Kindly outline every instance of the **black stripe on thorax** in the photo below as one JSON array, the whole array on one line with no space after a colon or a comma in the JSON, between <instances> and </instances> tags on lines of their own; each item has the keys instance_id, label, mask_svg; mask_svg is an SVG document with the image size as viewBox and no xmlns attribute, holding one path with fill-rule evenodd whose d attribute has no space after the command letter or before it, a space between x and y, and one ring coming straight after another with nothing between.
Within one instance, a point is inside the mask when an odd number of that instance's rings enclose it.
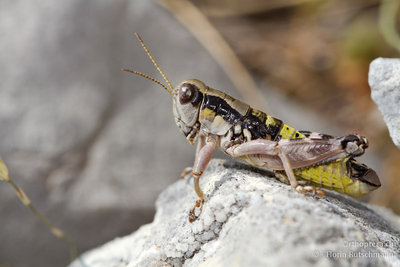
<instances>
[{"instance_id":1,"label":"black stripe on thorax","mask_svg":"<svg viewBox=\"0 0 400 267\"><path fill-rule=\"evenodd\" d=\"M214 111L217 115L221 116L225 121L227 121L233 125L237 124L237 123L240 119L242 117L240 113L229 105L225 100L220 97L206 94L205 93L202 108L203 109L207 108Z\"/></svg>"}]
</instances>

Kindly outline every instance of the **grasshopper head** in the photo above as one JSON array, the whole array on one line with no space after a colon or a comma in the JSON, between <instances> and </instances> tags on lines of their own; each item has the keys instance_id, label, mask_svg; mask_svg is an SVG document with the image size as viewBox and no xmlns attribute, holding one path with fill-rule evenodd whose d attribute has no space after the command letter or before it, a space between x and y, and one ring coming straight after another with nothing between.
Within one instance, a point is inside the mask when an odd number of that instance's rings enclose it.
<instances>
[{"instance_id":1,"label":"grasshopper head","mask_svg":"<svg viewBox=\"0 0 400 267\"><path fill-rule=\"evenodd\" d=\"M185 135L188 141L193 145L196 141L199 133L200 125L199 121L198 121L200 106L203 99L203 93L206 89L206 85L201 81L194 79L183 80L174 90L170 82L153 57L145 44L139 35L135 33L136 36L149 57L163 78L167 85L150 76L137 71L126 69L121 69L123 70L146 78L162 86L173 98L173 111L176 123L181 132Z\"/></svg>"},{"instance_id":2,"label":"grasshopper head","mask_svg":"<svg viewBox=\"0 0 400 267\"><path fill-rule=\"evenodd\" d=\"M341 138L341 143L343 148L346 152L349 155L353 157L358 156L364 154L366 148L368 148L368 141L366 137L361 136L357 134L353 135L354 134L350 134Z\"/></svg>"},{"instance_id":3,"label":"grasshopper head","mask_svg":"<svg viewBox=\"0 0 400 267\"><path fill-rule=\"evenodd\" d=\"M202 82L198 80L194 79L183 80L174 90L173 93L173 111L176 123L181 132L186 136L188 140L191 144L195 143L198 136L200 125L198 118L199 118L200 107L203 99L203 93L206 89L206 85Z\"/></svg>"}]
</instances>

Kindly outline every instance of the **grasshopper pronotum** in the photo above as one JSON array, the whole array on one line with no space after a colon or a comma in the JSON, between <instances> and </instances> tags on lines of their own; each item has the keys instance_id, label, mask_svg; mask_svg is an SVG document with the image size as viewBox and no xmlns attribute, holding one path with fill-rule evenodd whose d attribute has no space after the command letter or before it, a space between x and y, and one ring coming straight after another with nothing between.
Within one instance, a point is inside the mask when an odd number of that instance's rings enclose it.
<instances>
[{"instance_id":1,"label":"grasshopper pronotum","mask_svg":"<svg viewBox=\"0 0 400 267\"><path fill-rule=\"evenodd\" d=\"M123 69L151 80L161 86L173 97L173 112L177 126L191 144L197 143L196 154L194 164L190 170L194 178L194 189L199 197L189 215L189 221L193 222L199 216L204 200L204 195L199 185L199 179L206 168L215 148L219 147L222 151L234 158L240 158L252 165L268 168L274 170L281 181L288 183L297 191L301 193L311 192L315 194L323 195L325 193L313 185L334 190L356 197L364 195L380 186L379 178L376 173L365 165L359 163L353 158L363 154L368 145L367 138L353 134L340 137L336 137L312 132L298 131L282 122L282 121L253 108L246 104L220 91L213 89L196 79L186 79L174 88L149 51L140 36L136 34L137 38L168 86L157 80L145 74L133 70ZM196 216L196 208L200 210Z\"/></svg>"}]
</instances>

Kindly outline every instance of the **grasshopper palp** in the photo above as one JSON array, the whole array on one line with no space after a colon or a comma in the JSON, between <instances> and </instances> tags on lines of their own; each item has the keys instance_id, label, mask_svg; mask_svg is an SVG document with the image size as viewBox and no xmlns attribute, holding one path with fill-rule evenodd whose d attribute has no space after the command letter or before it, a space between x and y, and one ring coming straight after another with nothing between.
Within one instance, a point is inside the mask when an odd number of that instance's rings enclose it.
<instances>
[{"instance_id":1,"label":"grasshopper palp","mask_svg":"<svg viewBox=\"0 0 400 267\"><path fill-rule=\"evenodd\" d=\"M145 74L135 71L123 69L151 80L162 86L172 97L174 118L178 127L192 145L198 141L195 159L191 172L194 179L194 187L198 199L189 214L189 221L193 222L199 216L204 200L204 194L199 185L199 180L207 166L216 147L232 157L241 159L255 166L264 167L274 170L281 179L290 184L297 192L323 195L323 192L314 185L351 195L356 196L363 195L379 187L379 179L375 172L354 160L354 157L362 155L368 146L367 138L358 135L352 134L341 137L335 137L323 134L298 131L279 120L240 101L195 79L188 79L181 82L174 88L152 56L140 36L136 34L142 46L165 81L167 85ZM354 186L347 187L343 186L341 190L323 181L319 181L316 172L317 168L322 176L328 172L337 172L341 178L341 182L347 185L351 181ZM308 183L299 183L297 178ZM356 175L357 170L364 171Z\"/></svg>"}]
</instances>

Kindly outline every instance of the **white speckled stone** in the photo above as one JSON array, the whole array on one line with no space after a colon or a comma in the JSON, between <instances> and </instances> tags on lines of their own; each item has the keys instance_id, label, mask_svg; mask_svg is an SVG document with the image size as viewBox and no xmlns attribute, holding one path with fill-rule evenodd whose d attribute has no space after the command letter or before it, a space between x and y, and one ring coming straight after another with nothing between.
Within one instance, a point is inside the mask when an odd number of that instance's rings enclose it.
<instances>
[{"instance_id":1,"label":"white speckled stone","mask_svg":"<svg viewBox=\"0 0 400 267\"><path fill-rule=\"evenodd\" d=\"M188 212L196 199L192 179L179 180L162 192L157 201L157 212L152 223L144 226L130 235L116 239L100 247L85 253L69 267L94 266L94 267L117 266L298 266L400 266L399 218L385 210L363 204L348 197L328 192L323 198L314 196L300 194L269 176L269 172L252 169L245 165L229 161L213 160L201 181L201 185L205 192L206 200L201 216L193 223L188 223Z\"/></svg>"}]
</instances>

